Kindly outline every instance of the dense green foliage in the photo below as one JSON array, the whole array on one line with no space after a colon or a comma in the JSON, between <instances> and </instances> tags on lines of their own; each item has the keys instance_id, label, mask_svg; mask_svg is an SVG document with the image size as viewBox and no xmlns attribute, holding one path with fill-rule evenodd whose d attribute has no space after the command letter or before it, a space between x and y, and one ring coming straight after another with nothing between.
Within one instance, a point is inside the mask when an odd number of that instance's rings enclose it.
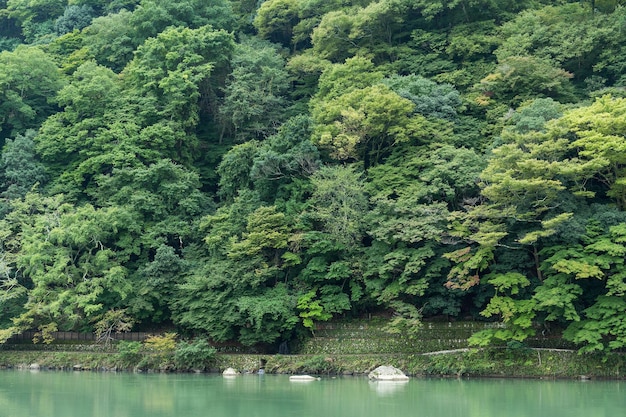
<instances>
[{"instance_id":1,"label":"dense green foliage","mask_svg":"<svg viewBox=\"0 0 626 417\"><path fill-rule=\"evenodd\" d=\"M278 345L338 315L391 314L390 332L416 333L424 316L480 317L505 323L478 333L471 340L478 345L527 339L538 331L564 330L564 337L590 352L626 348L626 43L626 8L622 1L388 0L329 1L125 0L9 0L0 2L0 340L24 329L39 329L44 339L51 331L114 329L113 316L124 329L174 325L179 333L220 342ZM189 345L179 355L205 355L206 346Z\"/></svg>"}]
</instances>

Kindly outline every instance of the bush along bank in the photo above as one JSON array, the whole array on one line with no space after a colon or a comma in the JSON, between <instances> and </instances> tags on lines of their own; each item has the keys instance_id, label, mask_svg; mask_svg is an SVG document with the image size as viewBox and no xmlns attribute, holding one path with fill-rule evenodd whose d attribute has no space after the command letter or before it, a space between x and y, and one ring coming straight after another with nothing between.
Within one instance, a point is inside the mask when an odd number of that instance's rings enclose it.
<instances>
[{"instance_id":1,"label":"bush along bank","mask_svg":"<svg viewBox=\"0 0 626 417\"><path fill-rule=\"evenodd\" d=\"M176 341L177 334L173 333L166 333L162 335L150 337L143 342L131 341L121 341L113 345L102 346L98 345L67 344L33 345L39 348L35 350L24 350L25 345L20 345L20 350L8 350L0 351L0 366L10 368L96 370L119 370L177 372L192 371L206 371L215 361L216 349L203 339L199 339L191 341ZM68 351L58 351L60 346L65 346Z\"/></svg>"}]
</instances>

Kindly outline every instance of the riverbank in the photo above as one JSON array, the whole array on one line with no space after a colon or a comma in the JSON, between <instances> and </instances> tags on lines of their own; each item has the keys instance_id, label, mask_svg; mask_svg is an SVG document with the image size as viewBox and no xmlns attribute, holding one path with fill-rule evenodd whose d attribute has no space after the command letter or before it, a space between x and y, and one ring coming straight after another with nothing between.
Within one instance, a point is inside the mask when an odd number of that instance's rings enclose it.
<instances>
[{"instance_id":1,"label":"riverbank","mask_svg":"<svg viewBox=\"0 0 626 417\"><path fill-rule=\"evenodd\" d=\"M262 355L240 354L218 354L212 362L198 372L219 372L228 367L233 367L243 372L257 372L262 366L266 373L286 374L363 375L382 364L395 366L412 376L546 378L625 379L626 358L621 354L598 355L580 355L572 351L533 349L488 349L482 350L457 351L433 355L418 354L344 355ZM0 367L13 368L91 371L176 372L176 367L166 359L159 362L159 366L139 367L139 362L135 364L123 363L119 355L112 353L21 351L0 351Z\"/></svg>"},{"instance_id":2,"label":"riverbank","mask_svg":"<svg viewBox=\"0 0 626 417\"><path fill-rule=\"evenodd\" d=\"M240 351L218 351L206 345L172 340L173 334L166 334L141 342L119 342L106 346L83 341L58 341L50 345L24 343L3 345L0 351L0 367L70 370L157 372L220 372L229 367L245 372L256 372L262 367L266 373L289 374L364 375L380 365L392 365L413 376L547 378L584 378L625 379L626 356L622 354L579 354L554 332L541 338L528 340L526 344L510 345L506 348L469 349L467 339L472 333L495 324L480 322L425 322L416 337L408 338L398 334L390 338L385 329L386 321L381 319L347 320L324 324L316 329L315 334L305 340L289 345L292 354L251 354Z\"/></svg>"}]
</instances>

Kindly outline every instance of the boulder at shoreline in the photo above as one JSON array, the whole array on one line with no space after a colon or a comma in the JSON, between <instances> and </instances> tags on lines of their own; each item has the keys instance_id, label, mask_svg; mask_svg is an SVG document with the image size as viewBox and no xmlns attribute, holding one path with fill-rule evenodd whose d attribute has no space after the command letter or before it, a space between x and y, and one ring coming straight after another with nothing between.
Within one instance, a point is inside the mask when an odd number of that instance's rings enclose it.
<instances>
[{"instance_id":1,"label":"boulder at shoreline","mask_svg":"<svg viewBox=\"0 0 626 417\"><path fill-rule=\"evenodd\" d=\"M235 369L230 367L226 369L225 369L222 374L224 376L236 376L241 374Z\"/></svg>"},{"instance_id":2,"label":"boulder at shoreline","mask_svg":"<svg viewBox=\"0 0 626 417\"><path fill-rule=\"evenodd\" d=\"M375 369L369 373L368 377L372 380L383 381L405 381L409 379L401 370L396 368L392 366L380 366Z\"/></svg>"}]
</instances>

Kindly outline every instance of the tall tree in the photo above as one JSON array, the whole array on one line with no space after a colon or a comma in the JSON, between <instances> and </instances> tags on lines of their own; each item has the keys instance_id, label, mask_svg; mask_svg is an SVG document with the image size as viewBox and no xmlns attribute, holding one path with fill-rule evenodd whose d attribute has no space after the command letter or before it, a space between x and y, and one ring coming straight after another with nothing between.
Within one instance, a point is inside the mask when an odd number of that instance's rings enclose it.
<instances>
[{"instance_id":1,"label":"tall tree","mask_svg":"<svg viewBox=\"0 0 626 417\"><path fill-rule=\"evenodd\" d=\"M8 16L16 20L22 28L22 34L28 42L32 42L52 37L54 30L54 23L55 19L62 15L66 4L66 0L33 0L6 0L6 12Z\"/></svg>"},{"instance_id":2,"label":"tall tree","mask_svg":"<svg viewBox=\"0 0 626 417\"><path fill-rule=\"evenodd\" d=\"M298 322L296 311L296 298L289 286L287 269L292 265L286 256L292 229L289 218L272 206L261 206L257 196L253 192L243 190L230 206L221 207L214 215L206 216L203 227L207 234L205 240L208 246L209 260L180 284L174 307L174 319L180 326L195 332L201 331L218 341L237 339L243 344L272 343L284 333L290 331Z\"/></svg>"},{"instance_id":3,"label":"tall tree","mask_svg":"<svg viewBox=\"0 0 626 417\"><path fill-rule=\"evenodd\" d=\"M564 102L575 101L574 90L570 82L573 75L563 69L556 67L548 60L531 56L512 56L500 60L495 71L483 78L476 87L484 96L488 100L492 99L508 106L517 107L524 101L539 97L549 97Z\"/></svg>"},{"instance_id":4,"label":"tall tree","mask_svg":"<svg viewBox=\"0 0 626 417\"><path fill-rule=\"evenodd\" d=\"M589 343L588 349L603 349L607 346L599 342L603 335L622 330L613 322L607 321L603 311L614 308L620 303L621 292L612 289L621 285L621 273L613 258L620 255L619 228L612 228L623 216L620 212L608 214L607 208L595 208L596 216L608 219L602 227L594 226L594 222L585 217L587 199L598 202L612 197L620 208L619 174L621 161L614 156L622 141L615 133L620 129L622 100L605 97L589 106L567 112L560 118L548 123L542 132L532 130L522 134L513 130L503 132L503 139L508 142L493 150L494 154L481 177L483 181L482 192L485 202L470 209L468 220L457 229L478 245L458 251L448 256L459 263L450 276L455 280L472 275L469 284L479 283L481 273L497 292L497 297L492 298L483 313L487 317L498 315L509 324L506 330L483 331L473 339L481 345L492 340L523 339L534 333L532 325L535 316L547 321L577 322L586 314L596 324L572 325L567 336L581 343ZM523 256L535 265L532 269L518 263L503 270L504 254L514 250L531 255ZM599 322L605 327L592 334L588 331ZM615 342L610 346L617 347L622 342ZM590 307L596 297L595 307Z\"/></svg>"},{"instance_id":5,"label":"tall tree","mask_svg":"<svg viewBox=\"0 0 626 417\"><path fill-rule=\"evenodd\" d=\"M626 145L623 135L626 125L624 118L626 114L626 99L605 96L598 99L591 105L567 112L559 121L558 125L575 135L576 139L571 144L571 148L577 151L581 162L590 167L594 167L595 172L587 172L590 177L582 179L580 184L581 192L587 189L595 190L611 198L620 209L624 210L626 206L626 160L624 156Z\"/></svg>"},{"instance_id":6,"label":"tall tree","mask_svg":"<svg viewBox=\"0 0 626 417\"><path fill-rule=\"evenodd\" d=\"M426 117L432 117L450 120L455 120L462 105L461 97L458 91L450 84L438 84L431 80L413 74L408 76L393 76L385 79L383 83L388 86L399 95L412 101L415 105L415 113L420 114Z\"/></svg>"},{"instance_id":7,"label":"tall tree","mask_svg":"<svg viewBox=\"0 0 626 417\"><path fill-rule=\"evenodd\" d=\"M311 179L314 187L314 191L309 202L312 211L307 215L321 224L323 230L331 236L333 240L347 247L359 245L365 230L365 226L361 221L367 209L367 201L363 181L353 167L325 167L316 172Z\"/></svg>"},{"instance_id":8,"label":"tall tree","mask_svg":"<svg viewBox=\"0 0 626 417\"><path fill-rule=\"evenodd\" d=\"M441 255L454 240L449 237L447 229L450 211L459 207L465 200L475 198L478 193L477 180L484 164L479 155L468 149L457 149L449 145L433 145L423 147L404 146L396 151L385 163L372 168L368 172L368 189L372 195L371 202L373 209L367 217L369 226L368 234L374 242L365 249L366 267L363 272L367 293L382 305L394 309L397 314L392 326L394 331L413 333L419 329L420 314L456 314L460 313L463 292L445 288L441 278L451 266Z\"/></svg>"},{"instance_id":9,"label":"tall tree","mask_svg":"<svg viewBox=\"0 0 626 417\"><path fill-rule=\"evenodd\" d=\"M253 139L263 139L274 133L283 120L287 102L285 98L288 86L288 75L285 69L285 62L276 46L269 43L252 38L246 38L239 44L235 48L231 64L233 69L227 80L224 92L224 99L219 111L225 130L238 142Z\"/></svg>"},{"instance_id":10,"label":"tall tree","mask_svg":"<svg viewBox=\"0 0 626 417\"><path fill-rule=\"evenodd\" d=\"M311 36L314 52L321 57L334 62L339 62L359 54L364 55L373 55L375 62L393 61L395 57L394 46L398 37L403 35L402 28L409 6L409 2L398 0L381 0L372 2L362 7L356 5L352 7L332 11L325 14Z\"/></svg>"},{"instance_id":11,"label":"tall tree","mask_svg":"<svg viewBox=\"0 0 626 417\"><path fill-rule=\"evenodd\" d=\"M15 323L19 330L50 326L61 329L74 330L89 326L90 321L107 308L118 305L128 296L132 289L123 264L127 259L123 253L117 251L115 241L118 233L133 227L134 219L130 213L116 208L100 210L88 205L77 207L62 202L62 196L43 197L33 193L26 196L23 202L15 203L3 226L21 231L21 236L11 244L15 267L33 283L24 312Z\"/></svg>"},{"instance_id":12,"label":"tall tree","mask_svg":"<svg viewBox=\"0 0 626 417\"><path fill-rule=\"evenodd\" d=\"M599 13L593 14L579 2L571 2L567 4L548 6L535 10L529 10L519 14L516 18L503 25L501 31L504 41L495 53L500 61L512 56L529 55L545 60L550 60L558 66L571 73L576 81L581 82L595 73L602 67L600 56L604 51L614 54L624 40L619 21L624 17Z\"/></svg>"},{"instance_id":13,"label":"tall tree","mask_svg":"<svg viewBox=\"0 0 626 417\"><path fill-rule=\"evenodd\" d=\"M299 21L299 3L295 0L270 0L262 3L257 12L253 23L259 34L263 38L287 47L291 45L293 33L293 28Z\"/></svg>"},{"instance_id":14,"label":"tall tree","mask_svg":"<svg viewBox=\"0 0 626 417\"><path fill-rule=\"evenodd\" d=\"M204 26L198 29L180 28L171 28L148 40L138 49L133 60L124 71L127 88L133 89L132 93L137 95L137 109L147 124L153 124L161 120L172 120L184 131L193 131L199 119L199 104L206 89L203 85L210 82L212 73L222 71L228 64L233 46L232 35L223 30L215 30L208 26ZM179 144L183 153L183 145Z\"/></svg>"},{"instance_id":15,"label":"tall tree","mask_svg":"<svg viewBox=\"0 0 626 417\"><path fill-rule=\"evenodd\" d=\"M4 51L0 53L0 146L5 138L24 133L27 128L38 128L42 121L56 110L53 100L57 92L63 85L63 81L59 71L53 60L40 49L35 47L20 46L12 52Z\"/></svg>"},{"instance_id":16,"label":"tall tree","mask_svg":"<svg viewBox=\"0 0 626 417\"><path fill-rule=\"evenodd\" d=\"M314 142L321 147L329 150L331 157L340 160L363 161L366 168L377 164L386 156L393 145L410 141L419 136L420 131L424 130L425 120L421 116L411 117L414 109L414 104L407 99L401 97L387 87L381 84L348 92L313 109L313 115L316 125L313 135Z\"/></svg>"},{"instance_id":17,"label":"tall tree","mask_svg":"<svg viewBox=\"0 0 626 417\"><path fill-rule=\"evenodd\" d=\"M83 42L88 51L93 55L98 63L109 68L118 73L133 59L133 51L137 48L137 43L133 36L133 27L131 23L131 19L132 13L127 10L122 10L116 13L98 17L92 20L91 24L81 32L85 35Z\"/></svg>"},{"instance_id":18,"label":"tall tree","mask_svg":"<svg viewBox=\"0 0 626 417\"><path fill-rule=\"evenodd\" d=\"M0 218L4 216L10 209L10 204L11 200L24 197L29 190L36 184L43 185L47 179L45 168L38 160L35 155L35 144L33 140L37 133L33 130L29 130L23 135L18 135L14 140L8 139L3 150L0 161Z\"/></svg>"}]
</instances>

